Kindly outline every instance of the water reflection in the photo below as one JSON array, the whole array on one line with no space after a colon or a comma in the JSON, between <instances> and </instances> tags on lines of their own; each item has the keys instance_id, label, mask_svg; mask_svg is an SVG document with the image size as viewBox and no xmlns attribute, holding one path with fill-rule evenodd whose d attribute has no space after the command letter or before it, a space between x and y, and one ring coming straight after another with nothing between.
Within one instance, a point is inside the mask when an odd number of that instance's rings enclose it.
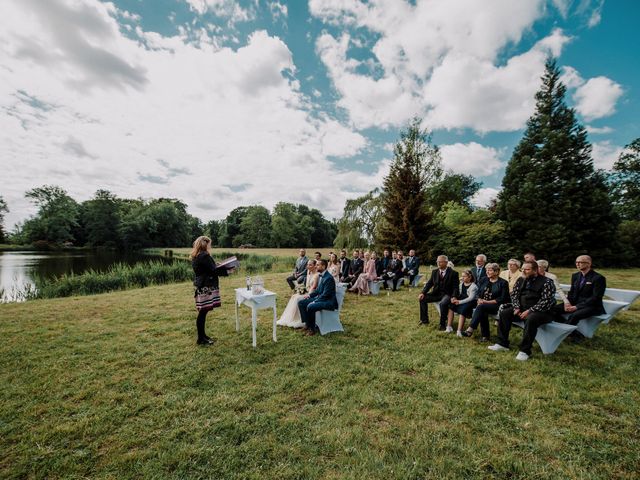
<instances>
[{"instance_id":1,"label":"water reflection","mask_svg":"<svg viewBox=\"0 0 640 480\"><path fill-rule=\"evenodd\" d=\"M11 301L20 300L19 293L28 288L33 288L35 278L39 277L44 278L58 277L66 273L80 274L88 270L103 271L107 270L109 266L117 262L132 264L140 261L158 258L135 253L124 254L108 251L84 252L43 252L19 251L17 252L0 252L0 301Z\"/></svg>"}]
</instances>

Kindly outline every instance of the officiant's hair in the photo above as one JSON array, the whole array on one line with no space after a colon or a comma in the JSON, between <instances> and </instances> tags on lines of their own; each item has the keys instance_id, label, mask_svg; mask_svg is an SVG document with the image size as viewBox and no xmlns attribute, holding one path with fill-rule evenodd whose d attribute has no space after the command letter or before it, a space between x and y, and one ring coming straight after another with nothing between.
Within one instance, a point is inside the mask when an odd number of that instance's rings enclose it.
<instances>
[{"instance_id":1,"label":"officiant's hair","mask_svg":"<svg viewBox=\"0 0 640 480\"><path fill-rule=\"evenodd\" d=\"M199 236L193 243L193 248L190 254L190 258L193 260L200 252L208 250L206 249L211 243L211 239L206 236Z\"/></svg>"}]
</instances>

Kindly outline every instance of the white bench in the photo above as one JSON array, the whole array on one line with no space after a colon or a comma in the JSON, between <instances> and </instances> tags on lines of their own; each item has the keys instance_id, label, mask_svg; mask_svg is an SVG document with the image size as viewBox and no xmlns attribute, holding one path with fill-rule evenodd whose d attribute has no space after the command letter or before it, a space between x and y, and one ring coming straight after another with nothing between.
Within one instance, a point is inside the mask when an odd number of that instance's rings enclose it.
<instances>
[{"instance_id":1,"label":"white bench","mask_svg":"<svg viewBox=\"0 0 640 480\"><path fill-rule=\"evenodd\" d=\"M578 328L577 326L556 322L554 321L540 326L537 331L535 340L544 354L550 354L554 353L565 338ZM525 321L516 321L512 323L520 328L524 328Z\"/></svg>"},{"instance_id":2,"label":"white bench","mask_svg":"<svg viewBox=\"0 0 640 480\"><path fill-rule=\"evenodd\" d=\"M640 295L640 291L634 290L623 289L613 288L606 288L605 292L605 296L615 301L620 302L624 302L628 305L622 309L627 310L631 305ZM571 285L567 284L560 284L560 286L564 291L569 292ZM608 323L608 319L607 321L603 323Z\"/></svg>"},{"instance_id":3,"label":"white bench","mask_svg":"<svg viewBox=\"0 0 640 480\"><path fill-rule=\"evenodd\" d=\"M416 274L413 281L409 286L412 287L419 287L419 283L423 276L422 274Z\"/></svg>"},{"instance_id":4,"label":"white bench","mask_svg":"<svg viewBox=\"0 0 640 480\"><path fill-rule=\"evenodd\" d=\"M603 300L603 305L607 313L590 317L579 321L577 325L577 330L588 338L592 338L595 331L601 323L609 323L610 319L620 311L628 308L629 304L624 302L609 300Z\"/></svg>"},{"instance_id":5,"label":"white bench","mask_svg":"<svg viewBox=\"0 0 640 480\"><path fill-rule=\"evenodd\" d=\"M338 331L344 331L343 327L340 321L339 315L344 299L346 291L346 284L338 284L336 287L336 294L338 305L338 310L323 310L316 312L316 323L321 335L323 335Z\"/></svg>"},{"instance_id":6,"label":"white bench","mask_svg":"<svg viewBox=\"0 0 640 480\"><path fill-rule=\"evenodd\" d=\"M383 284L383 280L375 280L371 281L372 280L368 281L369 290L371 295L378 295L380 291L381 285Z\"/></svg>"}]
</instances>

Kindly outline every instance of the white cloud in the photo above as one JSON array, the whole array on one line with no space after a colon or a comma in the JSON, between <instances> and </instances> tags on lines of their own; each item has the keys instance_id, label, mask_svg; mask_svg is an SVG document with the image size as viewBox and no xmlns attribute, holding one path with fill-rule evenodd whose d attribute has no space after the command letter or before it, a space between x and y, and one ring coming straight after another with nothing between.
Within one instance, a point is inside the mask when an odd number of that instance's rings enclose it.
<instances>
[{"instance_id":1,"label":"white cloud","mask_svg":"<svg viewBox=\"0 0 640 480\"><path fill-rule=\"evenodd\" d=\"M269 2L268 6L270 10L273 20L276 20L280 18L286 19L288 16L288 6L277 1Z\"/></svg>"},{"instance_id":2,"label":"white cloud","mask_svg":"<svg viewBox=\"0 0 640 480\"><path fill-rule=\"evenodd\" d=\"M603 141L601 142L596 142L592 144L592 155L595 168L604 169L611 169L623 150L623 147L612 145L610 141Z\"/></svg>"},{"instance_id":3,"label":"white cloud","mask_svg":"<svg viewBox=\"0 0 640 480\"><path fill-rule=\"evenodd\" d=\"M236 0L185 0L189 5L191 9L201 15L205 13L210 12L217 16L228 18L231 23L251 20L254 18L254 14L250 11L241 7Z\"/></svg>"},{"instance_id":4,"label":"white cloud","mask_svg":"<svg viewBox=\"0 0 640 480\"><path fill-rule=\"evenodd\" d=\"M472 205L479 207L486 207L490 205L493 200L497 199L500 189L490 188L482 188L472 197L471 201Z\"/></svg>"},{"instance_id":5,"label":"white cloud","mask_svg":"<svg viewBox=\"0 0 640 480\"><path fill-rule=\"evenodd\" d=\"M122 197L177 197L190 204L190 212L204 219L221 218L238 205L261 204L271 208L277 201L308 202L330 217L340 215L346 198L360 195L380 184L384 161L373 175L358 173L360 192L349 191L351 175L333 175L338 171L328 157L346 157L357 153L366 146L366 138L332 118L312 113L309 100L300 90L290 49L283 41L263 31L254 32L238 49L222 47L205 30L183 31L178 36L166 37L136 28L137 40L121 34L115 9L94 0L49 2L27 1L6 3L0 21L0 65L4 66L0 80L0 170L3 176L3 195L12 210L7 217L7 227L34 211L24 198L24 191L45 184L58 184L80 201L91 197L97 189L107 189ZM299 188L300 178L306 178L315 171L313 189ZM244 189L230 188L242 184Z\"/></svg>"},{"instance_id":6,"label":"white cloud","mask_svg":"<svg viewBox=\"0 0 640 480\"><path fill-rule=\"evenodd\" d=\"M624 93L622 88L619 84L608 78L603 76L599 76L590 79L577 89L573 97L576 103L576 110L589 121L595 119L611 115L615 112L615 107L618 100Z\"/></svg>"},{"instance_id":7,"label":"white cloud","mask_svg":"<svg viewBox=\"0 0 640 480\"><path fill-rule=\"evenodd\" d=\"M472 175L476 177L491 175L504 166L500 159L500 151L494 148L481 145L475 142L471 142L467 144L458 143L447 145L443 145L440 147L443 165L446 170L451 170L456 173Z\"/></svg>"},{"instance_id":8,"label":"white cloud","mask_svg":"<svg viewBox=\"0 0 640 480\"><path fill-rule=\"evenodd\" d=\"M604 5L604 0L599 0L598 4L593 8L587 24L588 28L592 28L596 26L601 22L602 16L602 9Z\"/></svg>"},{"instance_id":9,"label":"white cloud","mask_svg":"<svg viewBox=\"0 0 640 480\"><path fill-rule=\"evenodd\" d=\"M565 66L562 70L562 74L560 79L565 86L572 89L577 88L583 85L585 81L580 75L578 71L574 68L569 66Z\"/></svg>"},{"instance_id":10,"label":"white cloud","mask_svg":"<svg viewBox=\"0 0 640 480\"><path fill-rule=\"evenodd\" d=\"M589 134L608 134L613 132L612 128L607 126L603 127L594 127L589 125L585 126L586 130Z\"/></svg>"},{"instance_id":11,"label":"white cloud","mask_svg":"<svg viewBox=\"0 0 640 480\"><path fill-rule=\"evenodd\" d=\"M316 48L340 97L337 105L345 109L358 128L399 126L415 115L424 116L430 128L454 128L469 127L481 132L496 130L512 131L523 127L534 108L533 95L539 87L546 57L550 54L557 56L570 38L559 29L542 39L529 51L504 61L499 57L505 49L517 44L537 20L545 14L545 1L514 2L506 0L472 1L418 0L415 6L403 0L376 0L366 3L356 0L309 0L311 14L326 22L344 28L339 38L325 32L317 39ZM348 32L356 28L365 28L379 37L372 49L375 59L365 64L349 56L349 50L355 43Z\"/></svg>"}]
</instances>

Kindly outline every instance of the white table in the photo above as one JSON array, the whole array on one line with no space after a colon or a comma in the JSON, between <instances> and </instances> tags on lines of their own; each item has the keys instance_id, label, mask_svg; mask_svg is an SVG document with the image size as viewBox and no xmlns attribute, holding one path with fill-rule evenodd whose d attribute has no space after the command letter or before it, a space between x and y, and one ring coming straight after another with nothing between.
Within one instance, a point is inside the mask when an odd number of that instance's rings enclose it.
<instances>
[{"instance_id":1,"label":"white table","mask_svg":"<svg viewBox=\"0 0 640 480\"><path fill-rule=\"evenodd\" d=\"M235 288L236 298L236 329L238 332L240 328L238 315L239 305L245 305L251 308L252 312L252 330L253 348L257 346L256 338L257 316L257 310L271 308L273 308L273 341L277 343L276 330L276 322L277 318L276 311L276 293L266 290L261 295L253 295L250 290L243 288Z\"/></svg>"}]
</instances>

